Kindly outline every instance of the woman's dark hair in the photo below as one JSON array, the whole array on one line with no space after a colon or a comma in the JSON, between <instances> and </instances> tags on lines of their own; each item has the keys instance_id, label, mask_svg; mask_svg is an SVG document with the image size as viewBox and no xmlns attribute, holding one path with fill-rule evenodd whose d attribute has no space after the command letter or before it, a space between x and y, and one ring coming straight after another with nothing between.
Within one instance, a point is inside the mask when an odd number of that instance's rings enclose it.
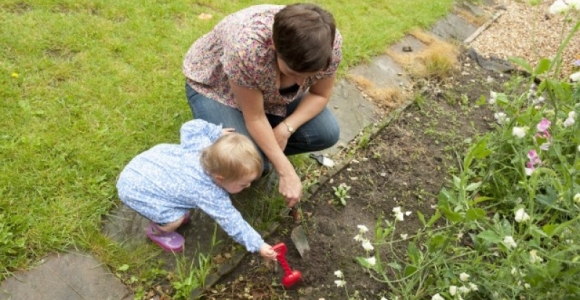
<instances>
[{"instance_id":1,"label":"woman's dark hair","mask_svg":"<svg viewBox=\"0 0 580 300\"><path fill-rule=\"evenodd\" d=\"M277 54L288 66L292 70L299 73L314 72L325 70L329 67L332 61L334 40L335 39L336 25L333 17L330 13L315 5L298 3L286 6L275 15L273 29L273 41Z\"/></svg>"}]
</instances>

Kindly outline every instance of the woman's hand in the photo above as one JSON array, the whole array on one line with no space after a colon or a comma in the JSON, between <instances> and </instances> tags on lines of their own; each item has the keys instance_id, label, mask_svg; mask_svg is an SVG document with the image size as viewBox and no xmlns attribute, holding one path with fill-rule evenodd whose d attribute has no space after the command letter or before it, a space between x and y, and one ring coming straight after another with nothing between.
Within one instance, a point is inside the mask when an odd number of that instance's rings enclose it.
<instances>
[{"instance_id":1,"label":"woman's hand","mask_svg":"<svg viewBox=\"0 0 580 300\"><path fill-rule=\"evenodd\" d=\"M284 197L288 207L293 207L301 199L302 193L302 183L299 177L293 169L291 170L294 171L287 174L279 174L279 193Z\"/></svg>"}]
</instances>

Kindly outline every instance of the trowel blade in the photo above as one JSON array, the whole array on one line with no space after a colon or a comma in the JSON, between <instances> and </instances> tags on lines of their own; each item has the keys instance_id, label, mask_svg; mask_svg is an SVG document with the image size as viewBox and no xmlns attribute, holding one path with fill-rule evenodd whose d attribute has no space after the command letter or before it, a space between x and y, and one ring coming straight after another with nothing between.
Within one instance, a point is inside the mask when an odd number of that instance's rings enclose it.
<instances>
[{"instance_id":1,"label":"trowel blade","mask_svg":"<svg viewBox=\"0 0 580 300\"><path fill-rule=\"evenodd\" d=\"M291 238L300 255L302 258L306 258L307 254L310 249L308 241L304 230L302 226L300 225L299 225L292 230L291 234Z\"/></svg>"}]
</instances>

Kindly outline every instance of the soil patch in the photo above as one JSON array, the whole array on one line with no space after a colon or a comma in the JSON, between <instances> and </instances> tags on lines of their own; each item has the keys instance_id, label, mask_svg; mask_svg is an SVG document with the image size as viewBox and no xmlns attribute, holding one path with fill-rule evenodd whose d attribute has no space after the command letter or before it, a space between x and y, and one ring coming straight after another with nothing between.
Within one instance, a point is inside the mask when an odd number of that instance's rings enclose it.
<instances>
[{"instance_id":1,"label":"soil patch","mask_svg":"<svg viewBox=\"0 0 580 300\"><path fill-rule=\"evenodd\" d=\"M417 212L424 215L427 220L433 215L438 193L448 182L451 173L458 170L461 157L473 137L492 129L495 125L493 114L482 102L481 96L488 97L490 90L499 91L510 76L482 69L464 53L459 56L460 66L454 75L443 82L421 80L415 85L416 100L394 120L370 139L342 169L321 185L309 199L304 199L302 205L303 225L307 232L311 250L307 258L300 258L290 238L290 231L295 225L290 217L267 241L273 245L284 241L288 248L286 257L291 268L302 272L302 281L290 289L284 289L280 282L285 272L274 264L264 264L258 255L248 255L234 272L227 276L207 293L206 299L380 299L389 290L387 285L371 278L356 261L355 257L368 257L360 242L353 238L360 232L356 225L364 225L370 229L366 237L371 238L376 222L395 221L393 208L400 207L403 213L410 212L402 222L397 222L395 237L400 241L392 248L381 252L381 261L388 262L405 255L407 247L405 234L412 235L423 228ZM343 184L351 187L345 205L337 204L333 188ZM338 288L335 283L337 269L343 272L346 286Z\"/></svg>"}]
</instances>

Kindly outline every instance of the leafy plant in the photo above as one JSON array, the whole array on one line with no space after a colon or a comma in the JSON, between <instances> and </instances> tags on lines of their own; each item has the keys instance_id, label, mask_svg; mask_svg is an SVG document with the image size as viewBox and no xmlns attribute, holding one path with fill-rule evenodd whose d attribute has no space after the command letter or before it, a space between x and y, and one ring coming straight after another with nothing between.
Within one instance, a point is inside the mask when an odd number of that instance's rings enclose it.
<instances>
[{"instance_id":1,"label":"leafy plant","mask_svg":"<svg viewBox=\"0 0 580 300\"><path fill-rule=\"evenodd\" d=\"M373 240L374 252L369 252L365 245L366 256L357 257L358 263L376 280L386 283L390 287L389 298L410 299L521 299L543 298L575 299L580 297L580 287L576 284L580 278L580 249L578 236L580 231L580 124L576 120L580 110L580 73L573 73L569 80L560 76L561 52L580 27L578 19L563 41L555 57L541 59L536 66L517 58L510 59L532 75L527 81L514 81L513 90L526 92L492 92L487 102L495 110L496 130L472 143L462 160L461 169L453 176L449 187L440 190L436 213L427 221L422 213L416 212L425 228L413 233L395 236L397 224L404 221L401 209L394 210L394 221L387 219L377 221ZM575 14L565 2L557 1L559 13ZM401 243L406 244L406 256L397 256L394 246ZM396 256L388 262L381 258L386 250ZM541 83L535 84L535 79L541 79ZM433 225L444 220L446 224Z\"/></svg>"},{"instance_id":2,"label":"leafy plant","mask_svg":"<svg viewBox=\"0 0 580 300\"><path fill-rule=\"evenodd\" d=\"M346 199L351 198L348 194L349 190L350 192L351 187L344 183L342 183L337 187L331 187L333 188L335 197L334 202L341 205L346 206Z\"/></svg>"}]
</instances>

